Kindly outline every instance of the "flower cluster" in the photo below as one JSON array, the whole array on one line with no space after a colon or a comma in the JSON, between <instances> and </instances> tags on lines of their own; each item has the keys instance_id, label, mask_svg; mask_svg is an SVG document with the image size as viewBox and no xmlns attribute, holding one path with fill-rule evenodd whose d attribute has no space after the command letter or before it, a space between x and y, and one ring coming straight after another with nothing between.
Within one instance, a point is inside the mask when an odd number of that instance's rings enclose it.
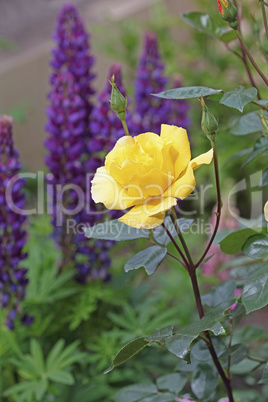
<instances>
[{"instance_id":1,"label":"flower cluster","mask_svg":"<svg viewBox=\"0 0 268 402\"><path fill-rule=\"evenodd\" d=\"M135 83L135 105L130 126L130 133L137 134L149 131L159 134L161 124L173 124L187 129L189 125L189 120L187 116L188 104L186 101L173 101L161 99L151 95L164 91L168 83L168 79L164 74L164 65L161 54L158 47L158 42L156 34L152 32L147 32L144 37L144 42L143 51L138 66ZM173 84L176 88L180 86L180 81L176 77Z\"/></svg>"},{"instance_id":2,"label":"flower cluster","mask_svg":"<svg viewBox=\"0 0 268 402\"><path fill-rule=\"evenodd\" d=\"M50 153L46 157L46 163L51 173L47 178L49 183L52 215L52 223L54 227L54 236L62 251L63 256L62 267L74 263L78 271L78 279L82 282L99 277L106 280L108 276L106 271L111 262L106 252L111 245L107 244L89 244L79 232L76 227L83 225L91 225L100 220L102 216L91 199L87 199L89 181L86 175L96 171L97 167L101 165L102 161L97 154L93 153L89 122L93 107L90 97L94 92L91 85L94 77L92 70L94 59L89 53L89 48L88 36L78 15L77 9L72 5L64 5L60 11L54 37L58 45L53 51L53 59L51 64L54 69L51 78L52 89L49 95L50 105L47 110L48 121L46 127L50 135L45 144ZM70 230L68 228L68 219L75 220L76 228ZM62 190L60 197L57 189L60 185ZM101 261L100 265L97 261Z\"/></svg>"},{"instance_id":3,"label":"flower cluster","mask_svg":"<svg viewBox=\"0 0 268 402\"><path fill-rule=\"evenodd\" d=\"M19 209L23 209L25 200L22 188L24 185L24 180L17 178L21 167L18 153L14 147L12 136L12 118L4 114L0 118L0 215L0 235L1 239L0 254L0 307L8 309L8 314L6 318L6 324L9 329L14 329L14 321L16 317L21 311L21 302L25 296L25 292L28 281L26 275L28 270L21 266L21 262L28 256L23 250L27 240L26 233L23 227L26 219L25 216L19 213ZM25 314L21 319L26 324L30 324L33 318Z\"/></svg>"},{"instance_id":4,"label":"flower cluster","mask_svg":"<svg viewBox=\"0 0 268 402\"><path fill-rule=\"evenodd\" d=\"M53 38L56 42L57 46L52 50L53 58L51 62L51 65L54 71L51 77L51 83L53 84L56 76L60 72L69 71L73 76L75 81L78 85L79 89L79 93L86 103L86 110L88 118L92 109L92 104L89 97L95 93L92 87L92 80L95 76L92 72L92 67L94 63L94 57L89 54L89 36L84 27L81 19L75 6L71 4L65 4L61 9L58 18L55 31Z\"/></svg>"}]
</instances>

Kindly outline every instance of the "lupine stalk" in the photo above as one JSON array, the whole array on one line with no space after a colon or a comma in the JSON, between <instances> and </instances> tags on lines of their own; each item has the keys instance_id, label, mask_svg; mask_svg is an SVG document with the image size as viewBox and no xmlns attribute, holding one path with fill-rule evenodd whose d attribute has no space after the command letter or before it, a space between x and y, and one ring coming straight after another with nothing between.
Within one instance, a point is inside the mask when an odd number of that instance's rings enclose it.
<instances>
[{"instance_id":1,"label":"lupine stalk","mask_svg":"<svg viewBox=\"0 0 268 402\"><path fill-rule=\"evenodd\" d=\"M49 152L46 158L46 163L52 175L48 175L48 182L50 190L52 222L54 229L54 236L62 251L63 259L61 265L61 269L70 264L74 264L78 271L78 279L82 282L93 280L98 277L104 280L108 278L107 269L110 264L110 260L107 252L108 244L85 242L82 233L82 225L92 226L103 217L93 204L92 200L88 199L90 178L90 172L94 172L100 164L99 155L93 155L88 146L90 139L89 121L93 106L91 100L91 96L94 92L92 88L92 80L94 76L92 69L94 59L89 53L89 39L82 22L74 5L69 4L63 6L59 14L54 38L58 45L53 51L53 59L51 63L53 70L51 81L52 89L49 97L50 105L47 110L48 120L46 128L50 135L45 144Z\"/></svg>"},{"instance_id":2,"label":"lupine stalk","mask_svg":"<svg viewBox=\"0 0 268 402\"><path fill-rule=\"evenodd\" d=\"M8 309L8 314L6 318L6 324L9 329L14 329L14 321L16 317L21 311L21 302L25 296L26 286L28 282L27 276L27 269L20 264L28 256L23 250L27 240L26 234L24 227L26 216L19 213L24 207L25 200L22 189L24 185L24 181L18 177L21 167L18 153L14 147L12 135L12 128L13 122L11 117L3 114L0 118L0 219L0 235L1 239L0 250L0 307ZM22 321L27 324L31 323L33 318L25 314Z\"/></svg>"}]
</instances>

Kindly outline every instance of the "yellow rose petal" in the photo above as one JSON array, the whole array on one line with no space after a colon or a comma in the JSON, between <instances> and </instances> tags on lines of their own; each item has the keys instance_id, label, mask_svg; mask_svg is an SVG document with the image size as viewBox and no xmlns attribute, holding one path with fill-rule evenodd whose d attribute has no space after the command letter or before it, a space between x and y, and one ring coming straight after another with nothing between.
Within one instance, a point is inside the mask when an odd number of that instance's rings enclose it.
<instances>
[{"instance_id":1,"label":"yellow rose petal","mask_svg":"<svg viewBox=\"0 0 268 402\"><path fill-rule=\"evenodd\" d=\"M182 200L192 193L195 187L196 183L193 171L191 164L189 164L187 168L180 178L176 181L168 188L164 194L164 196L168 197L174 197L178 198Z\"/></svg>"},{"instance_id":2,"label":"yellow rose petal","mask_svg":"<svg viewBox=\"0 0 268 402\"><path fill-rule=\"evenodd\" d=\"M124 160L127 158L129 150L132 150L136 145L135 139L130 136L124 136L119 139L116 143L114 147L108 154L105 159L105 166L109 172L109 170L110 164L116 161L119 165L123 164Z\"/></svg>"},{"instance_id":3,"label":"yellow rose petal","mask_svg":"<svg viewBox=\"0 0 268 402\"><path fill-rule=\"evenodd\" d=\"M140 175L138 173L132 177L128 184L125 187L128 191L129 196L135 197L143 195L145 199L146 198L154 196L159 196L164 193L166 189L170 186L173 181L174 177L167 174L163 172L159 169L151 169L148 173Z\"/></svg>"},{"instance_id":4,"label":"yellow rose petal","mask_svg":"<svg viewBox=\"0 0 268 402\"><path fill-rule=\"evenodd\" d=\"M162 123L161 127L161 131L160 138L164 141L166 145L172 144L171 152L171 156L174 164L175 170L175 178L177 178L180 174L187 166L191 158L191 154L190 145L187 133L185 129L174 126L167 125Z\"/></svg>"},{"instance_id":5,"label":"yellow rose petal","mask_svg":"<svg viewBox=\"0 0 268 402\"><path fill-rule=\"evenodd\" d=\"M147 199L146 202L139 206L135 206L118 220L130 226L138 228L144 228L148 229L156 227L163 223L165 216L165 212L177 204L177 200L173 197L161 198L163 197L154 197L156 198Z\"/></svg>"},{"instance_id":6,"label":"yellow rose petal","mask_svg":"<svg viewBox=\"0 0 268 402\"><path fill-rule=\"evenodd\" d=\"M91 181L92 185L91 192L93 201L96 203L100 202L104 204L106 208L111 209L119 209L119 210L128 208L140 202L141 198L134 198L129 196L124 188L117 183L111 175L107 172L105 167L101 167L97 169L97 170L93 180Z\"/></svg>"},{"instance_id":7,"label":"yellow rose petal","mask_svg":"<svg viewBox=\"0 0 268 402\"><path fill-rule=\"evenodd\" d=\"M198 156L192 160L191 161L190 163L193 169L194 170L195 170L201 166L201 165L206 164L210 164L213 157L213 150L212 147L209 151Z\"/></svg>"},{"instance_id":8,"label":"yellow rose petal","mask_svg":"<svg viewBox=\"0 0 268 402\"><path fill-rule=\"evenodd\" d=\"M163 212L153 216L141 215L143 214L137 215L135 212L134 216L131 211L133 210L131 210L120 218L118 220L127 225L140 229L152 229L159 226L163 223L165 216L165 212ZM137 208L139 207L135 207L133 208Z\"/></svg>"},{"instance_id":9,"label":"yellow rose petal","mask_svg":"<svg viewBox=\"0 0 268 402\"><path fill-rule=\"evenodd\" d=\"M265 219L268 223L268 200L265 204L264 209L264 213Z\"/></svg>"}]
</instances>

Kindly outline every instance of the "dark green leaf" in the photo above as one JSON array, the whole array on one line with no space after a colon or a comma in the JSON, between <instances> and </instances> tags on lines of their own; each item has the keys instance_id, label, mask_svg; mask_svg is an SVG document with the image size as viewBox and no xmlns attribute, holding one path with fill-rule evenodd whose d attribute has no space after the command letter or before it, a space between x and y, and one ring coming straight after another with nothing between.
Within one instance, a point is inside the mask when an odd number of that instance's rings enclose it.
<instances>
[{"instance_id":1,"label":"dark green leaf","mask_svg":"<svg viewBox=\"0 0 268 402\"><path fill-rule=\"evenodd\" d=\"M237 159L248 154L253 151L253 147L252 147L245 149L235 154L231 157L225 162L225 166L226 166L230 163L234 161L237 161Z\"/></svg>"},{"instance_id":2,"label":"dark green leaf","mask_svg":"<svg viewBox=\"0 0 268 402\"><path fill-rule=\"evenodd\" d=\"M259 185L260 188L262 188L266 186L268 186L268 169L266 169L263 174L262 177L261 181Z\"/></svg>"},{"instance_id":3,"label":"dark green leaf","mask_svg":"<svg viewBox=\"0 0 268 402\"><path fill-rule=\"evenodd\" d=\"M236 39L237 38L234 30L230 30L226 32L219 35L218 37L222 42L227 43L228 43Z\"/></svg>"},{"instance_id":4,"label":"dark green leaf","mask_svg":"<svg viewBox=\"0 0 268 402\"><path fill-rule=\"evenodd\" d=\"M268 237L267 235L259 234L260 235L256 235L249 237L243 246L242 250L246 256L250 257L254 259L267 259L268 255Z\"/></svg>"},{"instance_id":5,"label":"dark green leaf","mask_svg":"<svg viewBox=\"0 0 268 402\"><path fill-rule=\"evenodd\" d=\"M258 383L263 384L268 384L268 362L267 362L263 370L262 376Z\"/></svg>"},{"instance_id":6,"label":"dark green leaf","mask_svg":"<svg viewBox=\"0 0 268 402\"><path fill-rule=\"evenodd\" d=\"M167 252L167 248L156 245L157 246L152 246L145 249L141 251L135 255L126 263L124 268L126 272L143 267L145 268L147 274L150 275L154 273L165 257Z\"/></svg>"},{"instance_id":7,"label":"dark green leaf","mask_svg":"<svg viewBox=\"0 0 268 402\"><path fill-rule=\"evenodd\" d=\"M113 398L115 402L135 402L140 401L144 398L148 397L158 392L157 387L153 384L140 384L136 385L132 385L124 388L117 393L116 394Z\"/></svg>"},{"instance_id":8,"label":"dark green leaf","mask_svg":"<svg viewBox=\"0 0 268 402\"><path fill-rule=\"evenodd\" d=\"M211 89L211 88L200 86L195 86L191 87L184 87L173 89L167 90L157 94L151 94L153 95L161 98L168 99L191 99L198 98L202 96L204 97L207 96L219 93L223 90L221 90Z\"/></svg>"},{"instance_id":9,"label":"dark green leaf","mask_svg":"<svg viewBox=\"0 0 268 402\"><path fill-rule=\"evenodd\" d=\"M257 103L259 105L264 106L268 105L268 100L267 99L263 99L261 100L256 100L255 103Z\"/></svg>"},{"instance_id":10,"label":"dark green leaf","mask_svg":"<svg viewBox=\"0 0 268 402\"><path fill-rule=\"evenodd\" d=\"M234 108L240 111L241 112L243 112L244 107L249 103L256 98L257 94L257 89L254 87L249 88L245 89L243 86L239 86L237 89L227 92L224 94L219 103L229 107Z\"/></svg>"},{"instance_id":11,"label":"dark green leaf","mask_svg":"<svg viewBox=\"0 0 268 402\"><path fill-rule=\"evenodd\" d=\"M267 264L265 264L249 277L244 286L242 297L242 302L246 309L247 314L253 311L260 309L268 304L268 275Z\"/></svg>"},{"instance_id":12,"label":"dark green leaf","mask_svg":"<svg viewBox=\"0 0 268 402\"><path fill-rule=\"evenodd\" d=\"M161 343L165 341L165 339L173 334L173 326L168 326L160 329L156 329L153 333L153 334L147 337L146 338L147 341L152 342L159 342Z\"/></svg>"},{"instance_id":13,"label":"dark green leaf","mask_svg":"<svg viewBox=\"0 0 268 402\"><path fill-rule=\"evenodd\" d=\"M174 374L169 374L161 377L157 379L157 386L159 390L164 391L166 390L177 394L182 390L185 385L187 381L187 377L184 375L177 373L172 373Z\"/></svg>"},{"instance_id":14,"label":"dark green leaf","mask_svg":"<svg viewBox=\"0 0 268 402\"><path fill-rule=\"evenodd\" d=\"M174 394L168 393L158 393L158 395L155 395L147 397L144 399L139 400L139 402L176 402L177 400L176 396Z\"/></svg>"},{"instance_id":15,"label":"dark green leaf","mask_svg":"<svg viewBox=\"0 0 268 402\"><path fill-rule=\"evenodd\" d=\"M208 330L212 331L216 335L220 335L225 334L225 330L219 321L224 317L226 311L234 302L234 300L222 303L213 309L200 320L182 328L173 335L166 339L166 345L169 351L174 354L178 357L185 360L189 363L190 361L190 350L192 342L198 337L201 332Z\"/></svg>"},{"instance_id":16,"label":"dark green leaf","mask_svg":"<svg viewBox=\"0 0 268 402\"><path fill-rule=\"evenodd\" d=\"M171 240L165 231L162 225L159 226L153 230L153 235L155 240L159 243L164 245L168 245L171 241ZM180 218L181 219L177 219L178 224L182 233L186 231L192 224L194 220L190 219ZM175 228L170 217L171 216L167 216L164 221L165 225L172 235L174 239L178 236Z\"/></svg>"},{"instance_id":17,"label":"dark green leaf","mask_svg":"<svg viewBox=\"0 0 268 402\"><path fill-rule=\"evenodd\" d=\"M253 152L250 154L242 165L243 168L245 166L254 160L257 157L263 153L268 150L268 139L265 137L260 137L256 142L254 146Z\"/></svg>"},{"instance_id":18,"label":"dark green leaf","mask_svg":"<svg viewBox=\"0 0 268 402\"><path fill-rule=\"evenodd\" d=\"M223 41L229 41L234 39L237 37L230 33L233 32L225 28L221 27L207 14L199 12L190 12L181 14L182 18L187 24L196 29L200 32L213 37L216 37ZM229 35L229 37L224 37L224 35ZM229 39L232 37L233 39Z\"/></svg>"},{"instance_id":19,"label":"dark green leaf","mask_svg":"<svg viewBox=\"0 0 268 402\"><path fill-rule=\"evenodd\" d=\"M229 280L223 282L219 285L211 290L212 291L207 294L202 296L202 302L208 306L211 307L217 306L219 304L225 301L232 299L234 296L236 285L235 281L233 279L229 279Z\"/></svg>"},{"instance_id":20,"label":"dark green leaf","mask_svg":"<svg viewBox=\"0 0 268 402\"><path fill-rule=\"evenodd\" d=\"M218 384L218 374L212 366L204 364L199 364L196 368L193 374L191 385L192 390L199 400L203 400L212 395Z\"/></svg>"},{"instance_id":21,"label":"dark green leaf","mask_svg":"<svg viewBox=\"0 0 268 402\"><path fill-rule=\"evenodd\" d=\"M231 233L224 238L224 239L219 242L220 247L223 252L227 254L235 254L241 252L244 244L249 237L257 233L256 232L256 231L250 228L245 228L247 229L242 229L235 232Z\"/></svg>"},{"instance_id":22,"label":"dark green leaf","mask_svg":"<svg viewBox=\"0 0 268 402\"><path fill-rule=\"evenodd\" d=\"M246 135L262 131L262 127L260 118L257 112L251 112L247 114L246 114L241 117L236 117L236 118L232 120L230 132L235 135Z\"/></svg>"},{"instance_id":23,"label":"dark green leaf","mask_svg":"<svg viewBox=\"0 0 268 402\"><path fill-rule=\"evenodd\" d=\"M71 373L67 372L68 371L58 370L60 371L56 371L49 373L48 374L48 378L53 381L59 383L70 385L74 384L74 378Z\"/></svg>"},{"instance_id":24,"label":"dark green leaf","mask_svg":"<svg viewBox=\"0 0 268 402\"><path fill-rule=\"evenodd\" d=\"M149 230L145 229L139 229L132 227L120 222L117 219L101 223L89 228L85 228L85 235L87 238L91 238L107 240L121 241L128 240L132 240L140 238L149 238Z\"/></svg>"},{"instance_id":25,"label":"dark green leaf","mask_svg":"<svg viewBox=\"0 0 268 402\"><path fill-rule=\"evenodd\" d=\"M128 360L136 354L140 352L145 347L151 343L143 337L134 340L125 345L117 354L114 359L110 368L105 371L105 375L111 371L117 366L123 363Z\"/></svg>"},{"instance_id":26,"label":"dark green leaf","mask_svg":"<svg viewBox=\"0 0 268 402\"><path fill-rule=\"evenodd\" d=\"M242 344L237 344L233 345L222 354L221 353L220 360L225 360L227 361L230 356L231 358L231 363L234 364L238 364L238 363L246 358L248 354L248 349Z\"/></svg>"}]
</instances>

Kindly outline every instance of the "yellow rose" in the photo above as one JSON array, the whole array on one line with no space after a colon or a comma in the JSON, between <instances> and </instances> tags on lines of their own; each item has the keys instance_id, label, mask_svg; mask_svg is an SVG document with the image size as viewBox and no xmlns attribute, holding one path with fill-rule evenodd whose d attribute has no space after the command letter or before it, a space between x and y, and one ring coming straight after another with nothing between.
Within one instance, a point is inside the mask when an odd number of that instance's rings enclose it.
<instances>
[{"instance_id":1,"label":"yellow rose","mask_svg":"<svg viewBox=\"0 0 268 402\"><path fill-rule=\"evenodd\" d=\"M105 160L105 166L98 168L92 183L92 198L96 203L101 202L109 209L123 210L132 207L128 212L119 219L123 223L136 228L153 228L163 224L165 212L177 204L178 199L185 199L194 189L196 184L193 171L203 164L209 164L213 156L213 149L191 160L190 146L186 130L175 126L161 125L161 136L148 132L135 137L125 136L119 139Z\"/></svg>"},{"instance_id":2,"label":"yellow rose","mask_svg":"<svg viewBox=\"0 0 268 402\"><path fill-rule=\"evenodd\" d=\"M264 209L264 213L265 219L268 223L268 200L265 204Z\"/></svg>"}]
</instances>

